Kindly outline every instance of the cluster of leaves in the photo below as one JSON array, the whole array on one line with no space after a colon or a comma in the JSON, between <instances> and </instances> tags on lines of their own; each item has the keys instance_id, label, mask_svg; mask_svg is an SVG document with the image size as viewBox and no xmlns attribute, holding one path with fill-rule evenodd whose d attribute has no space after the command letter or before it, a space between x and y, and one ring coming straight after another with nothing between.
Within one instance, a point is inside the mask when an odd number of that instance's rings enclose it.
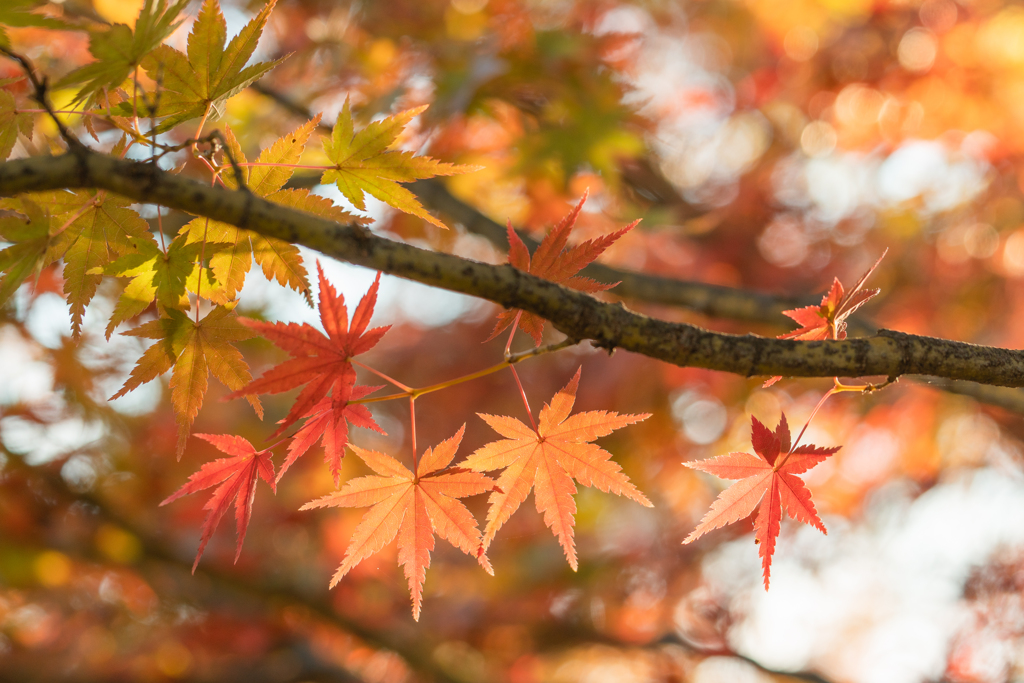
<instances>
[{"instance_id":1,"label":"cluster of leaves","mask_svg":"<svg viewBox=\"0 0 1024 683\"><path fill-rule=\"evenodd\" d=\"M179 423L178 457L183 452L189 428L202 403L210 371L231 390L239 390L252 379L243 358L231 344L253 336L238 324L232 309L254 259L267 277L304 294L311 301L306 271L296 246L200 217L188 223L173 237L152 234L148 224L125 200L102 191L58 192L27 194L1 201L0 207L21 214L0 219L0 237L14 245L0 252L0 304L7 300L20 284L56 261L64 261L64 292L71 311L73 336L80 337L84 313L104 275L129 279L110 317L106 334L154 309L159 317L128 332L155 341L116 397L172 369L172 399ZM205 1L188 37L187 56L162 42L180 23L179 14L188 3L147 0L133 29L121 23L90 33L89 49L97 61L70 72L58 85L82 85L74 100L83 103L86 121L99 117L127 133L109 153L123 157L134 144L159 145L138 131L138 115L161 119L150 137L201 116L200 128L214 109L275 66L279 61L246 67L275 4L271 2L227 44L226 22L216 0ZM394 181L461 172L464 168L388 148L420 109L402 112L354 133L351 111L346 107L339 115L332 140L323 144L336 166L327 171L357 207L363 208L363 189L403 210L426 214L417 201ZM223 128L224 165L214 169L214 181L232 189L243 186L264 199L344 223L366 222L305 189L283 189L319 120L319 115L265 149L251 165L229 127ZM33 116L17 110L13 96L0 91L0 149L6 159L20 134L30 134ZM216 306L205 318L192 320L184 314L200 296ZM145 93L137 78L140 68L155 83L152 93ZM261 415L257 398L250 401ZM139 99L152 105L140 108Z\"/></svg>"},{"instance_id":2,"label":"cluster of leaves","mask_svg":"<svg viewBox=\"0 0 1024 683\"><path fill-rule=\"evenodd\" d=\"M240 436L199 434L228 456L206 464L162 504L211 488L195 564L230 506L235 505L238 558L251 515L259 477L273 488L299 457L321 442L327 467L338 487L350 425L383 432L363 402L378 387L358 385L354 358L372 349L390 328L368 328L377 299L379 276L349 317L345 302L318 266L320 331L307 324L275 323L239 318L234 311L247 274L255 261L267 278L303 294L312 303L306 268L296 246L199 216L188 222L173 236L151 233L149 224L126 201L102 192L41 192L3 200L0 207L18 214L0 219L0 236L12 245L0 252L0 304L32 275L61 260L74 337L82 336L84 314L104 276L127 279L105 329L108 339L122 325L132 326L123 334L153 340L114 399L170 372L171 400L178 424L177 456L185 451L191 426L204 401L211 373L238 397L245 397L262 419L261 395L302 389L270 439L305 421L287 440L287 455L275 474L271 446L259 450ZM389 455L349 446L377 475L352 479L337 492L305 506L371 507L354 536L334 581L398 536L399 562L405 566L417 619L435 532L491 570L485 552L495 535L534 488L538 510L561 543L572 569L578 565L573 537L575 481L651 505L593 440L648 416L594 411L571 415L580 372L543 409L534 428L510 417L481 415L504 439L485 446L452 468L462 432L419 455L413 445L411 469ZM205 0L188 36L186 54L163 43L179 24L186 1L148 0L133 28L119 23L90 33L89 50L97 60L66 75L58 85L79 87L73 101L81 105L95 137L97 120L124 133L110 154L123 157L137 143L161 155L172 152L155 137L199 118L198 129L187 144L206 166L213 182L342 223L366 222L307 190L285 188L321 119L319 115L280 138L250 163L232 129L226 126L215 136L220 145L199 153L202 129L224 101L255 81L281 61L247 65L273 8L271 1L229 43L225 19L216 0ZM323 167L322 183L334 183L355 208L365 209L364 193L443 228L400 183L475 170L393 148L402 132L426 107L408 109L357 130L347 101L322 149L331 165ZM571 247L567 242L586 197L545 238L533 258L509 226L511 265L581 291L596 292L609 288L576 274L634 226ZM292 355L254 381L236 343L259 335ZM32 116L18 110L13 96L3 92L0 138L6 158L19 135L31 132ZM520 327L540 345L544 320L517 310L501 314L493 336L507 327ZM458 498L491 491L491 505L484 534ZM144 88L139 74L143 71L153 86ZM496 481L483 473L503 469ZM155 122L144 132L140 120Z\"/></svg>"},{"instance_id":3,"label":"cluster of leaves","mask_svg":"<svg viewBox=\"0 0 1024 683\"><path fill-rule=\"evenodd\" d=\"M611 441L634 444L632 456L603 441L657 510L580 488L575 534L582 572L558 569L559 542L543 533L530 501L499 530L486 552L498 576L492 580L469 558L439 542L423 589L425 629L407 630L406 581L390 559L396 541L349 572L327 597L305 591L312 567L325 589L363 510L294 510L332 490L330 471L344 441L389 454L415 474L410 456L406 401L366 404L368 385L386 384L360 366L288 429L291 439L264 453L282 492L274 498L243 466L203 491L154 508L208 460L239 457L189 439L183 464L161 456L176 448L171 398L140 415L159 380L108 406L97 401L117 391L138 341L170 359L166 381L196 324L192 312L154 302L112 334L178 315L180 331L97 343L117 298L134 276L107 275L84 311L81 343L39 334L65 284L59 262L35 272L34 252L49 238L51 204L1 210L4 297L29 273L3 311L4 372L19 374L0 399L0 584L0 668L22 681L77 676L103 679L216 678L228 670L254 683L290 672L295 681L353 674L366 680L530 678L572 670L652 669L684 681L695 669L728 664L735 629L764 630L780 598L792 607L793 566L771 569L772 600L747 600L747 574L760 584L767 540L740 549L744 559L722 576L716 544L773 530L755 519L781 520L775 552L788 555L785 490L791 462L779 465L777 503L766 480L744 497L753 516L678 547L728 481L681 463L741 450L762 461L750 442L750 414L775 431L781 406L796 438L819 382L792 382L757 391L763 380L659 365L637 355L586 353L577 408L661 413ZM166 130L154 155L216 131L227 150L223 112L249 163L309 118L284 104L329 109L318 129L327 129L349 95L354 135L400 110L431 103L399 138L430 141L431 156L487 168L443 184L472 209L530 232L557 223L588 185L601 208L581 214L573 243L615 231L640 214L651 228L624 236L608 260L654 275L797 295L825 285L889 243L898 255L886 280L899 284L878 318L887 328L1019 348L1024 340L1011 309L1021 305L1020 129L1013 95L1019 75L1019 8L1006 3L727 2L686 3L393 0L342 7L313 0L278 2L249 65L290 55L251 89L218 101L197 134L198 118ZM830 539L819 537L794 560L824 562L813 578L831 591L837 578L854 598L852 612L833 600L801 602L804 618L879 635L905 612L897 571L887 592L849 582L849 560L870 551L874 528L853 549L842 543L842 525L893 501L870 493L898 481L897 494L931 500L969 468L985 466L1021 436L1012 414L930 388L903 386L896 392L825 406L797 447L857 442L803 476ZM137 22L124 15L130 2L7 0L0 7L0 44L32 57L52 96L63 121L91 147L107 151L121 131L138 159L149 155L149 110L161 105L166 79L141 67L147 33L181 23L177 0L152 1ZM946 679L996 681L1021 664L1021 634L1014 616L1022 558L1011 550L999 557L990 594L967 580L961 602L972 612L948 646ZM369 361L396 376L454 377L496 361L488 323L471 314L432 331L384 315L375 324L396 323ZM506 414L532 424L514 402L510 370L420 401L421 453L469 424L453 466L497 434L471 412ZM0 153L57 155L63 143L15 64L0 57ZM216 499L252 514L244 550L228 593L174 578L206 536L200 574L238 552L226 518L202 520L201 507L224 484ZM830 642L831 628L785 634L816 651L799 672L761 672L762 678L857 679L865 638ZM260 246L232 237L223 251L211 240L194 255L213 275L202 281L201 327L235 262L262 268ZM277 424L261 425L241 401L214 406L211 384L194 431L245 435L259 452ZM93 61L118 82L67 106L87 83L60 80L104 48L92 8L133 40L109 44L125 58ZM393 212L386 230L423 246L477 254L476 238ZM549 400L575 373L570 358L544 358L522 378L531 401ZM190 159L181 174L235 184L259 167L234 168L202 142L203 159ZM845 179L891 181L888 169L926 164L924 185L895 178L906 194L845 191ZM259 341L231 341L256 374L293 355ZM103 420L103 436L89 443L56 444L65 419ZM191 215L163 211L163 231L148 206L140 211L161 252ZM56 474L65 461L65 481L86 486L72 468L89 463L98 475L85 508ZM828 299L786 329L828 337ZM751 318L697 304L711 325L742 334ZM226 5L227 44L263 3ZM27 344L34 364L52 367L53 383L29 379L12 352ZM628 306L669 319L692 314L621 294ZM462 500L475 514L482 546L491 492ZM111 550L111 524L140 539L134 554ZM410 187L430 211L443 210L437 182ZM350 451L338 481L376 474ZM330 165L313 132L298 164ZM718 420L698 421L699 410L724 406L725 431L710 445ZM968 493L986 494L1006 483L983 470ZM771 666L771 652L751 645L742 665ZM290 411L277 394L259 398L275 421ZM904 67L904 55L935 56L931 69ZM852 277L831 300L836 328ZM224 309L233 337L255 333ZM307 257L308 294L315 304L318 274ZM72 569L64 584L42 569L62 564ZM190 58L181 26L167 42ZM481 234L489 227L462 213L466 231ZM941 642L923 652L941 673ZM367 416L393 434L386 441L371 433ZM55 448L58 462L29 467L40 460ZM350 314L361 296L345 291ZM764 325L765 308L748 309ZM89 31L51 30L72 23Z\"/></svg>"},{"instance_id":4,"label":"cluster of leaves","mask_svg":"<svg viewBox=\"0 0 1024 683\"><path fill-rule=\"evenodd\" d=\"M303 388L272 438L305 418L305 422L290 439L285 459L275 479L267 450L258 451L239 437L201 435L235 458L210 462L164 503L207 488L217 487L208 502L199 555L232 501L236 504L239 554L250 514L257 476L274 486L288 468L320 439L336 486L341 483L341 464L346 445L377 475L350 480L338 491L303 507L371 507L356 530L332 587L353 567L398 537L399 561L405 568L413 601L413 615L419 619L423 583L435 532L472 557L493 574L485 553L496 533L535 488L536 507L561 544L572 569L578 566L573 537L575 482L631 498L644 505L652 504L632 485L608 452L590 442L650 416L593 411L571 415L581 371L540 411L538 424L533 428L512 417L479 414L503 438L477 450L456 467L451 466L464 431L420 455L414 452L412 470L388 455L348 444L348 424L383 432L361 400L381 387L357 386L353 358L372 349L390 327L369 328L379 286L379 275L349 318L344 298L326 278L318 263L320 320L326 335L308 324L274 323L243 319L238 322L289 352L292 357L232 394L238 397ZM556 271L575 273L601 251L585 244L586 254L564 246L580 206L557 229L550 232L542 245ZM472 514L456 499L490 491L492 496L483 537ZM496 481L482 473L504 469Z\"/></svg>"},{"instance_id":5,"label":"cluster of leaves","mask_svg":"<svg viewBox=\"0 0 1024 683\"><path fill-rule=\"evenodd\" d=\"M0 200L0 207L18 215L0 218L0 236L12 245L0 252L0 304L46 266L63 260L64 286L75 338L82 334L84 314L104 276L128 279L105 328L108 339L120 325L135 325L123 334L153 340L115 398L170 372L171 399L178 424L177 454L180 459L207 391L210 372L263 418L259 395L302 389L270 439L303 422L293 434L259 451L241 436L198 434L229 456L206 464L163 504L212 487L195 564L227 510L235 505L238 558L251 515L258 478L275 487L296 460L320 442L337 491L303 507L369 507L331 584L396 538L417 619L435 533L492 571L485 553L496 535L533 490L537 507L575 571L578 565L574 537L576 483L652 505L594 440L650 416L597 411L572 414L580 379L580 370L534 417L521 390L530 425L509 416L479 414L501 436L453 466L464 431L419 454L413 439L411 468L389 455L348 444L350 425L384 433L365 404L368 400L415 399L420 393L366 367L402 390L395 395L369 399L381 387L357 385L357 357L373 348L390 328L369 326L377 299L379 276L351 314L318 263L320 331L310 325L243 319L234 314L238 295L255 261L266 277L313 300L306 268L296 246L202 217L189 221L173 237L156 231L125 201L100 190L29 194ZM285 188L320 122L319 114L249 160L230 126L205 139L200 133L222 105L283 60L247 65L275 5L272 0L229 42L218 0L205 0L190 33L185 54L165 44L187 3L147 0L133 29L120 23L90 33L89 49L96 61L66 74L59 85L79 87L75 97L95 137L97 120L124 133L110 154L124 157L134 145L149 146L155 157L189 148L218 184L345 224L367 222L307 190ZM773 433L753 417L753 455L734 453L691 466L740 483L725 491L686 542L759 510L755 523L766 587L783 511L824 531L805 484L797 477L838 449L796 445L784 416ZM322 148L329 165L320 167L323 184L335 184L350 204L363 211L366 193L401 211L444 228L400 182L470 172L476 167L446 163L395 148L402 134L425 107L407 109L358 130L347 100ZM596 293L613 287L577 274L637 224L572 246L568 243L587 195L547 235L532 255L508 223L510 265L580 292ZM844 339L846 317L878 292L861 289L871 270L847 293L838 280L819 306L785 312L803 327L783 337L799 339ZM33 120L7 91L0 91L0 151L6 159L20 136L30 134ZM269 340L292 356L254 381L236 343L258 335ZM509 343L520 328L540 347L545 321L530 313L509 309L500 314L490 338L510 328ZM347 445L375 474L341 482L341 466ZM488 492L490 503L484 530L459 499ZM179 147L164 145L157 136L199 118L196 133ZM276 474L271 451L287 439L287 453ZM506 363L522 389L506 345ZM15 23L35 15L15 12ZM500 470L496 480L484 473Z\"/></svg>"}]
</instances>

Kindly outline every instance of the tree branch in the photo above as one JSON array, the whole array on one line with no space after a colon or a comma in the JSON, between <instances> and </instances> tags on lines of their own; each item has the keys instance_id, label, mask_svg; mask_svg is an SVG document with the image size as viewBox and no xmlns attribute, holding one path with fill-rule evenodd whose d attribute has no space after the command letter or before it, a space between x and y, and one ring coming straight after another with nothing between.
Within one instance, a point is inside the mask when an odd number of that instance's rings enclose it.
<instances>
[{"instance_id":1,"label":"tree branch","mask_svg":"<svg viewBox=\"0 0 1024 683\"><path fill-rule=\"evenodd\" d=\"M882 330L872 337L839 341L804 342L711 332L693 325L658 320L538 278L507 265L493 266L450 255L428 251L382 238L357 225L342 225L265 201L249 193L213 187L166 172L150 164L117 159L81 148L57 157L37 157L0 163L0 194L72 188L105 189L138 202L160 204L308 247L336 258L440 288L482 298L510 308L520 308L542 316L572 339L588 339L610 351L618 347L681 366L706 368L748 376L840 377L922 375L1002 386L1024 387L1024 352Z\"/></svg>"},{"instance_id":2,"label":"tree branch","mask_svg":"<svg viewBox=\"0 0 1024 683\"><path fill-rule=\"evenodd\" d=\"M742 289L656 276L617 268L594 262L581 271L583 275L605 283L619 282L611 291L622 298L684 308L712 317L758 323L781 324L783 311L817 303L818 296L798 297L774 295ZM451 194L440 179L423 179L407 185L424 204L462 225L467 231L484 237L501 250L507 249L507 234L503 226ZM1014 388L982 385L971 381L912 376L912 380L952 393L958 394L1017 413L1024 413L1024 392ZM307 108L276 90L257 82L249 88L271 99L293 114L306 120L314 116ZM877 326L859 314L848 319L848 331L854 336L865 336L877 332ZM313 187L320 184L320 175L296 174L287 185L291 187ZM623 173L649 177L648 162L639 162L634 166L623 167ZM516 229L517 233L532 253L539 243L523 231ZM670 188L661 188L659 194L667 196L674 202L680 200ZM329 124L321 123L316 127L329 135L333 129Z\"/></svg>"}]
</instances>

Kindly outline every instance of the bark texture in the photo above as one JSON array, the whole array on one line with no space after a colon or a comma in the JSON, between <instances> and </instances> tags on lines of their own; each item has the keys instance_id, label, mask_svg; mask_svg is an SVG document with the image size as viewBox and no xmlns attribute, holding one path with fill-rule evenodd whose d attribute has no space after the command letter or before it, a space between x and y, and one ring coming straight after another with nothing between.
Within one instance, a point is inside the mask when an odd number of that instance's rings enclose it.
<instances>
[{"instance_id":1,"label":"bark texture","mask_svg":"<svg viewBox=\"0 0 1024 683\"><path fill-rule=\"evenodd\" d=\"M841 341L805 342L712 332L693 325L659 320L531 276L508 265L496 266L419 248L380 237L357 225L342 225L262 200L249 192L207 186L195 180L168 173L151 164L118 159L79 147L61 156L24 159L0 163L0 195L75 187L104 189L137 202L159 204L309 247L329 256L433 286L490 300L506 307L523 309L541 316L571 338L590 341L607 350L621 348L681 366L699 367L750 376L840 377L922 375L1008 387L1024 387L1024 352L880 330L875 336Z\"/></svg>"}]
</instances>

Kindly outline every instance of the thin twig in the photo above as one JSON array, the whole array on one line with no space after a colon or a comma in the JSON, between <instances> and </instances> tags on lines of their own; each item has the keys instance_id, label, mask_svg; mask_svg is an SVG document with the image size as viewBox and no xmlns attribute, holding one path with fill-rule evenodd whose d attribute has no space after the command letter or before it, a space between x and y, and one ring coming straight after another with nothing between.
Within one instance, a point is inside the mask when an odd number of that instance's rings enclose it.
<instances>
[{"instance_id":1,"label":"thin twig","mask_svg":"<svg viewBox=\"0 0 1024 683\"><path fill-rule=\"evenodd\" d=\"M55 124L61 136L72 151L85 148L84 144L74 136L57 115L56 111L49 102L47 94L48 88L48 81L45 76L41 79L36 76L31 62L25 57L7 48L0 45L0 53L19 63L33 87L32 98L44 109Z\"/></svg>"}]
</instances>

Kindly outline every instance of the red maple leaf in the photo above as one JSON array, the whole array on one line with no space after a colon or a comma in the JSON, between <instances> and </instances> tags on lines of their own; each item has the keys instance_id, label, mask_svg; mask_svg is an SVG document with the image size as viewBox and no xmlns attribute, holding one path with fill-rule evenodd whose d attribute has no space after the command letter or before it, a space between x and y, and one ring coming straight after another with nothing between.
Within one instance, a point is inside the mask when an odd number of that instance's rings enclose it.
<instances>
[{"instance_id":1,"label":"red maple leaf","mask_svg":"<svg viewBox=\"0 0 1024 683\"><path fill-rule=\"evenodd\" d=\"M746 518L761 504L754 523L755 538L762 561L765 588L768 588L771 561L780 529L783 505L791 517L827 533L814 507L809 490L796 475L807 471L841 448L821 448L811 445L792 447L789 427L784 413L774 433L752 416L752 442L756 456L743 452L735 452L699 462L683 463L689 467L726 479L740 480L721 493L699 524L682 543L690 543L709 531Z\"/></svg>"},{"instance_id":2,"label":"red maple leaf","mask_svg":"<svg viewBox=\"0 0 1024 683\"><path fill-rule=\"evenodd\" d=\"M356 528L342 563L331 581L332 588L358 563L379 551L398 536L398 561L404 568L412 596L414 618L418 621L422 599L422 589L436 533L467 554L474 556L489 573L493 573L481 547L481 537L474 517L458 498L498 490L494 481L485 475L459 467L448 468L464 435L464 424L455 436L424 452L414 473L392 457L382 453L349 446L378 476L365 476L348 481L341 490L304 505L302 510L324 507L370 507Z\"/></svg>"},{"instance_id":3,"label":"red maple leaf","mask_svg":"<svg viewBox=\"0 0 1024 683\"><path fill-rule=\"evenodd\" d=\"M350 358L368 351L379 342L390 326L367 329L375 305L380 278L379 274L354 311L350 325L344 299L326 279L318 261L317 266L320 286L319 309L322 324L328 335L323 334L309 324L275 323L244 319L240 321L291 354L292 358L271 369L242 389L229 394L227 398L263 393L281 393L306 383L291 409L271 438L280 434L303 416L309 415L319 401L325 397L332 386L342 385L347 372L352 370Z\"/></svg>"},{"instance_id":4,"label":"red maple leaf","mask_svg":"<svg viewBox=\"0 0 1024 683\"><path fill-rule=\"evenodd\" d=\"M607 451L590 442L620 428L646 419L650 414L621 414L603 411L591 411L570 415L575 400L580 374L579 369L573 378L541 410L536 430L513 417L477 414L505 438L485 445L469 456L463 464L470 469L484 471L506 468L496 481L501 490L492 494L483 541L485 550L499 529L515 512L534 488L536 508L562 546L568 561L574 571L578 568L573 529L576 506L572 496L577 492L573 479L584 485L627 497L648 507L653 505L629 480Z\"/></svg>"},{"instance_id":5,"label":"red maple leaf","mask_svg":"<svg viewBox=\"0 0 1024 683\"><path fill-rule=\"evenodd\" d=\"M779 339L789 339L815 341L830 339L841 340L846 338L846 319L868 301L880 293L879 288L862 289L863 285L880 263L886 254L887 249L869 270L861 277L853 288L847 292L838 278L835 278L830 291L824 295L820 305L782 311L782 313L797 322L802 327L778 336ZM767 388L779 380L782 376L775 376L766 381L762 387Z\"/></svg>"},{"instance_id":6,"label":"red maple leaf","mask_svg":"<svg viewBox=\"0 0 1024 683\"><path fill-rule=\"evenodd\" d=\"M235 500L237 532L236 563L239 556L251 515L257 477L263 478L276 493L273 464L268 450L256 451L249 441L239 436L206 434L193 435L206 440L223 452L234 457L218 459L204 465L189 477L189 481L176 492L160 503L162 507L184 496L215 486L213 494L204 506L208 512L203 524L200 544L192 570L194 574L204 550L214 531L233 500Z\"/></svg>"},{"instance_id":7,"label":"red maple leaf","mask_svg":"<svg viewBox=\"0 0 1024 683\"><path fill-rule=\"evenodd\" d=\"M588 194L585 192L578 205L547 234L532 256L509 222L507 226L509 243L509 263L517 269L582 292L594 293L610 289L619 283L605 284L576 274L592 262L612 244L638 224L639 219L618 231L571 247L567 246L568 239ZM541 345L544 319L534 314L516 309L508 309L499 314L498 320L488 340L492 339L518 319L518 327L533 338L537 345Z\"/></svg>"},{"instance_id":8,"label":"red maple leaf","mask_svg":"<svg viewBox=\"0 0 1024 683\"><path fill-rule=\"evenodd\" d=\"M329 397L323 397L305 416L307 420L294 436L288 447L288 453L277 475L278 483L287 469L317 441L321 439L325 452L325 461L331 470L336 488L340 483L341 462L348 439L348 423L385 434L373 418L368 408L362 404L349 404L381 388L380 386L355 386L355 372L350 368L336 382Z\"/></svg>"}]
</instances>

